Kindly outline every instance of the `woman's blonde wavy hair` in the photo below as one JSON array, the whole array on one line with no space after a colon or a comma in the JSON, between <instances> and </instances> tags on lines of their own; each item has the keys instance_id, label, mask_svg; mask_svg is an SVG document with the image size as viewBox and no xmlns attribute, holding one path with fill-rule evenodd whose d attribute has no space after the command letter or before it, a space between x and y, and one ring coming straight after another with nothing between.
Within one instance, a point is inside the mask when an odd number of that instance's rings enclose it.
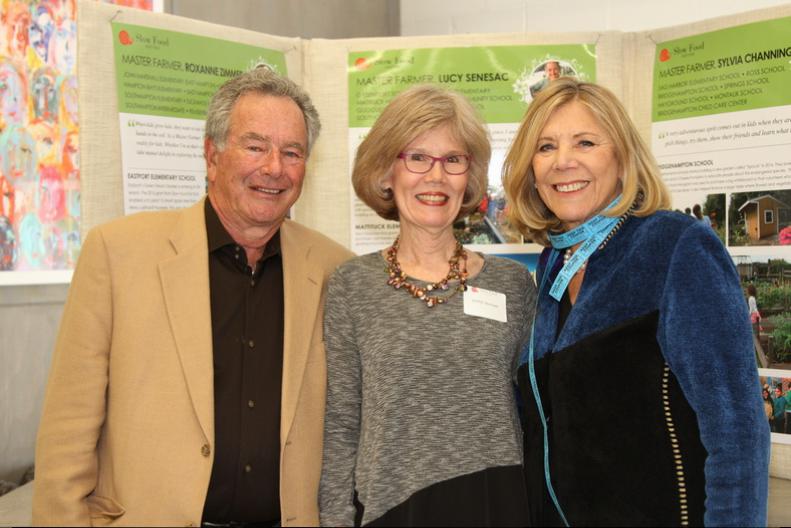
<instances>
[{"instance_id":1,"label":"woman's blonde wavy hair","mask_svg":"<svg viewBox=\"0 0 791 528\"><path fill-rule=\"evenodd\" d=\"M621 172L622 198L618 205L607 211L606 215L614 217L624 214L641 194L642 198L633 212L636 216L647 216L658 210L670 208L670 194L662 181L656 162L624 108L612 92L601 86L564 77L552 82L538 94L529 106L506 158L503 169L503 181L508 203L508 216L510 223L528 239L545 246L549 245L548 233L561 231L561 222L545 205L536 188L532 162L537 150L540 135L553 112L560 107L573 101L583 104L593 115L612 141L616 158Z\"/></svg>"}]
</instances>

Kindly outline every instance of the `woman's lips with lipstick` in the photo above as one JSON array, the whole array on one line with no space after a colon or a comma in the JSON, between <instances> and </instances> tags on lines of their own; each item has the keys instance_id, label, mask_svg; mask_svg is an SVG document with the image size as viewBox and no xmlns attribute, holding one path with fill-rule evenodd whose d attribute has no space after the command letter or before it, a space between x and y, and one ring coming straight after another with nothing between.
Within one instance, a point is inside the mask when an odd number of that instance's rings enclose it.
<instances>
[{"instance_id":1,"label":"woman's lips with lipstick","mask_svg":"<svg viewBox=\"0 0 791 528\"><path fill-rule=\"evenodd\" d=\"M448 202L449 196L443 193L420 193L415 196L417 200L424 204L429 205L443 205Z\"/></svg>"}]
</instances>

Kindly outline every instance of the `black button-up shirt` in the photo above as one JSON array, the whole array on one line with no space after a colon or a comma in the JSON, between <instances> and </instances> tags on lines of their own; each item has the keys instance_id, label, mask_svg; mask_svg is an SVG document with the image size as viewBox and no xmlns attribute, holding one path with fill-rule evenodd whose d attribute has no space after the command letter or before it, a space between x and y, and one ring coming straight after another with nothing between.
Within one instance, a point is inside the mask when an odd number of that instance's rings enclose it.
<instances>
[{"instance_id":1,"label":"black button-up shirt","mask_svg":"<svg viewBox=\"0 0 791 528\"><path fill-rule=\"evenodd\" d=\"M214 375L215 456L202 520L212 522L278 522L280 517L279 482L281 394L284 310L282 265L279 231L267 244L263 255L253 270L249 267L244 249L230 237L207 198L205 205L205 215L208 240Z\"/></svg>"}]
</instances>

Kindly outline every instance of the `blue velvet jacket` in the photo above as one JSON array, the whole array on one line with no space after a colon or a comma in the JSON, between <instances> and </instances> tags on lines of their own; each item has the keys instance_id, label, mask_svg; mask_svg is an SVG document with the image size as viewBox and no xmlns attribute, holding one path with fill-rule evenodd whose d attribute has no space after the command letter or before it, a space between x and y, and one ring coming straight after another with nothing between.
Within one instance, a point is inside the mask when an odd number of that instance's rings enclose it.
<instances>
[{"instance_id":1,"label":"blue velvet jacket","mask_svg":"<svg viewBox=\"0 0 791 528\"><path fill-rule=\"evenodd\" d=\"M596 251L589 260L580 292L563 326L558 334L559 303L547 294L563 261L560 257L539 297L534 339L536 377L548 425L551 482L570 525L645 525L690 524L752 526L766 525L769 445L769 431L763 408L747 307L732 260L711 228L679 213L659 212L644 218L630 217L604 248ZM525 405L525 469L534 524L552 524L559 521L544 484L544 437L523 356L518 375ZM538 277L546 272L549 249L540 258Z\"/></svg>"}]
</instances>

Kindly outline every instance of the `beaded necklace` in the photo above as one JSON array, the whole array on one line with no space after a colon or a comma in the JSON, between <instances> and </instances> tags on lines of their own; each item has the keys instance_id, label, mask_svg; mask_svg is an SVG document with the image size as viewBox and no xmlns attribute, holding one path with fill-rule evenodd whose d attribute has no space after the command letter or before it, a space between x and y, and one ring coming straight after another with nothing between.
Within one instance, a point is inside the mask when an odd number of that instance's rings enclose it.
<instances>
[{"instance_id":1,"label":"beaded necklace","mask_svg":"<svg viewBox=\"0 0 791 528\"><path fill-rule=\"evenodd\" d=\"M461 243L457 241L454 253L449 262L449 271L446 277L437 282L421 286L409 282L397 259L400 237L397 237L392 245L386 250L386 259L387 265L385 270L388 274L387 284L392 286L396 289L402 288L414 297L425 302L428 307L446 303L459 292L466 291L466 285L468 274L466 270L466 263L468 256ZM446 291L450 289L449 283L457 279L459 283L450 294L442 297L428 293L434 291ZM464 271L460 270L460 260L465 262Z\"/></svg>"}]
</instances>

